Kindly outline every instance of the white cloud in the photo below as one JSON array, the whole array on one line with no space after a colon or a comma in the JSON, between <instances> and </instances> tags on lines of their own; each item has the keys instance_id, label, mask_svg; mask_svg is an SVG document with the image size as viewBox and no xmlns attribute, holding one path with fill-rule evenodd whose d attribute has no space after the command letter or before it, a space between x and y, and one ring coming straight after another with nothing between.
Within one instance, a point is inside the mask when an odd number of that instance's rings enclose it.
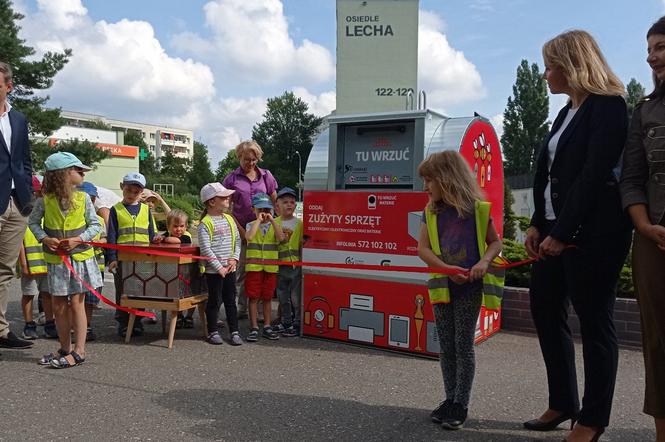
<instances>
[{"instance_id":1,"label":"white cloud","mask_svg":"<svg viewBox=\"0 0 665 442\"><path fill-rule=\"evenodd\" d=\"M336 108L336 95L335 91L324 92L317 96L311 93L304 87L294 87L292 90L294 94L308 104L309 108L309 112L317 116L322 117L327 115Z\"/></svg>"},{"instance_id":2,"label":"white cloud","mask_svg":"<svg viewBox=\"0 0 665 442\"><path fill-rule=\"evenodd\" d=\"M494 128L496 132L499 139L500 140L503 133L503 122L504 118L503 114L496 114L490 118L490 121Z\"/></svg>"},{"instance_id":3,"label":"white cloud","mask_svg":"<svg viewBox=\"0 0 665 442\"><path fill-rule=\"evenodd\" d=\"M258 80L267 84L276 84L287 79L292 82L308 85L324 82L333 78L335 72L333 58L329 50L322 46L306 39L297 45L289 35L288 21L284 14L282 2L278 0L215 0L207 3L204 7L206 24L213 36L208 40L190 32L178 34L171 40L173 47L182 52L195 54L215 68L216 72L222 73L225 78Z\"/></svg>"},{"instance_id":4,"label":"white cloud","mask_svg":"<svg viewBox=\"0 0 665 442\"><path fill-rule=\"evenodd\" d=\"M420 17L418 50L419 54L419 88L426 91L428 99L428 107L435 109L440 109L457 103L477 100L484 97L486 93L481 77L474 64L465 58L464 53L452 48L443 32L443 22L434 12L421 11Z\"/></svg>"},{"instance_id":5,"label":"white cloud","mask_svg":"<svg viewBox=\"0 0 665 442\"><path fill-rule=\"evenodd\" d=\"M26 17L24 30L39 53L51 50L72 49L73 54L69 62L57 76L54 86L49 92L53 101L65 107L78 106L76 110L112 113L117 117L123 117L118 113L125 112L127 117L137 118L154 114L154 110L169 106L175 110L186 108L195 101L203 100L215 94L213 75L209 67L199 62L169 56L156 38L151 23L124 19L113 24L105 21L92 22L80 0L38 0L38 12Z\"/></svg>"}]
</instances>

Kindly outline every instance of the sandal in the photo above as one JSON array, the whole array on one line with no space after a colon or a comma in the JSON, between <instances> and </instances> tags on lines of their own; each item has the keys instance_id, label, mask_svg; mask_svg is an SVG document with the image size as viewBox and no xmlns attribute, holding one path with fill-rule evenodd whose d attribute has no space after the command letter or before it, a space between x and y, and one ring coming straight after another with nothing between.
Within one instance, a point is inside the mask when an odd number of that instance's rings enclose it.
<instances>
[{"instance_id":1,"label":"sandal","mask_svg":"<svg viewBox=\"0 0 665 442\"><path fill-rule=\"evenodd\" d=\"M50 363L51 367L58 369L69 368L80 365L86 360L79 355L79 354L73 351L68 354L75 360L73 364L69 362L65 356L63 356L58 359L53 359Z\"/></svg>"},{"instance_id":2,"label":"sandal","mask_svg":"<svg viewBox=\"0 0 665 442\"><path fill-rule=\"evenodd\" d=\"M39 366L40 365L50 365L52 360L58 359L65 356L69 354L70 353L62 349L58 349L56 353L50 353L41 357L38 361Z\"/></svg>"}]
</instances>

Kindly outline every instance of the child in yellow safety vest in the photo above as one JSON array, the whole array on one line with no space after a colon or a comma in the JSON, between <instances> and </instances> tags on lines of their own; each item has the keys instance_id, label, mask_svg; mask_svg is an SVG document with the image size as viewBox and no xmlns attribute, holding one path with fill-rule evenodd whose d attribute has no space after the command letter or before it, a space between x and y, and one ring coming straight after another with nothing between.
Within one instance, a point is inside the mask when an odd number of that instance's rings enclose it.
<instances>
[{"instance_id":1,"label":"child in yellow safety vest","mask_svg":"<svg viewBox=\"0 0 665 442\"><path fill-rule=\"evenodd\" d=\"M87 323L87 341L94 341L96 337L91 323L94 309L99 305L100 299L91 292L86 290L84 303ZM89 182L83 182L79 189L89 195L94 205L98 196L97 189L95 185ZM104 251L103 247L94 247L96 260L102 276L105 270ZM103 217L97 214L98 219L102 227L101 231L93 238L93 242L102 243L106 243L106 226ZM96 287L97 292L101 294L104 286Z\"/></svg>"},{"instance_id":2,"label":"child in yellow safety vest","mask_svg":"<svg viewBox=\"0 0 665 442\"><path fill-rule=\"evenodd\" d=\"M21 302L25 323L22 338L32 340L37 339L37 325L33 317L33 300L36 295L40 297L44 311L45 318L44 327L44 333L47 338L58 338L54 319L46 275L47 269L41 243L35 237L28 227L26 230L20 251L19 260L21 276L21 285L22 297ZM33 175L33 190L36 198L41 198L41 181Z\"/></svg>"},{"instance_id":3,"label":"child in yellow safety vest","mask_svg":"<svg viewBox=\"0 0 665 442\"><path fill-rule=\"evenodd\" d=\"M236 293L236 270L240 254L240 239L239 230L232 216L228 214L232 194L236 191L227 189L220 182L206 184L200 191L200 198L205 207L197 232L200 255L214 259L201 261L208 288L208 298L206 306L207 336L207 342L214 345L219 345L223 343L221 336L218 329L217 321L220 304L224 304L229 331L231 345L242 345L238 327L237 308L235 301Z\"/></svg>"},{"instance_id":4,"label":"child in yellow safety vest","mask_svg":"<svg viewBox=\"0 0 665 442\"><path fill-rule=\"evenodd\" d=\"M139 200L146 185L146 178L138 172L130 172L124 176L120 185L124 199L112 207L109 214L109 222L107 228L107 243L111 244L132 245L149 245L155 235L155 228L151 211L148 206ZM117 251L109 248L106 252L106 258L107 270L114 274L114 279L116 295L116 304L120 304L120 300L123 290L123 266L118 262ZM118 335L124 337L127 331L129 316L127 312L116 310L115 318L118 323ZM141 321L135 321L132 334L139 337L143 332L143 327Z\"/></svg>"},{"instance_id":5,"label":"child in yellow safety vest","mask_svg":"<svg viewBox=\"0 0 665 442\"><path fill-rule=\"evenodd\" d=\"M252 198L252 205L257 219L247 224L246 231L247 250L246 255L247 262L245 266L246 277L245 282L245 290L249 303L249 312L251 328L246 341L257 342L259 337L258 318L258 303L260 299L263 303L264 323L262 335L265 339L275 340L280 336L274 331L271 325L271 302L276 286L277 281L278 265L267 263L263 261L278 261L278 246L285 238L281 227L275 220L272 215L273 206L270 198L266 193L258 192Z\"/></svg>"},{"instance_id":6,"label":"child in yellow safety vest","mask_svg":"<svg viewBox=\"0 0 665 442\"><path fill-rule=\"evenodd\" d=\"M302 293L302 267L293 265L280 265L277 280L277 295L281 309L281 323L274 327L275 331L285 337L298 336L300 325L300 308ZM297 262L301 261L303 234L303 222L294 215L296 204L296 194L293 189L286 187L277 192L277 200L280 216L275 219L276 223L281 227L285 237L278 247L278 257L279 261Z\"/></svg>"},{"instance_id":7,"label":"child in yellow safety vest","mask_svg":"<svg viewBox=\"0 0 665 442\"><path fill-rule=\"evenodd\" d=\"M92 246L84 243L92 240L100 231L101 227L91 200L87 194L74 189L83 182L84 172L92 170L72 154L67 152L59 152L51 155L45 160L44 197L37 200L29 221L29 226L36 239L42 243L47 269L47 279L53 305L60 346L56 352L43 356L39 362L57 368L69 368L79 365L85 361L86 355L85 349L87 328L84 304L85 293L87 289L83 282L92 287L102 286L102 279ZM73 346L70 332L73 327L75 335L75 342Z\"/></svg>"},{"instance_id":8,"label":"child in yellow safety vest","mask_svg":"<svg viewBox=\"0 0 665 442\"><path fill-rule=\"evenodd\" d=\"M440 363L444 381L445 399L430 415L433 422L441 424L443 428L453 430L461 428L466 420L475 367L474 344L476 324L482 303L489 309L498 309L503 283L500 273L490 265L502 250L502 244L489 214L490 204L482 201L483 195L468 165L457 151L446 151L431 154L419 165L418 172L424 183L424 189L430 200L424 211L418 244L418 255L428 266L458 272L449 276L433 272L428 283L429 297L433 307L440 348Z\"/></svg>"}]
</instances>

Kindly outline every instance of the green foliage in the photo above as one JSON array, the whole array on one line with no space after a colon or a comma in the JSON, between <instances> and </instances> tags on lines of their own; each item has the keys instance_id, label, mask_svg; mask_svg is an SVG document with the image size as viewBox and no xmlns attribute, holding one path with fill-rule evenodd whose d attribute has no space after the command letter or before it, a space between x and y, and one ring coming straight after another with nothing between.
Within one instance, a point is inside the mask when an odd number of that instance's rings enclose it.
<instances>
[{"instance_id":1,"label":"green foliage","mask_svg":"<svg viewBox=\"0 0 665 442\"><path fill-rule=\"evenodd\" d=\"M34 143L31 150L32 167L34 171L42 173L44 170L44 162L48 156L56 152L69 152L75 155L82 163L95 169L100 162L105 159L111 157L111 153L107 150L103 150L97 147L96 143L88 141L83 141L76 139L57 142L59 143L54 146L50 146L45 142Z\"/></svg>"},{"instance_id":2,"label":"green foliage","mask_svg":"<svg viewBox=\"0 0 665 442\"><path fill-rule=\"evenodd\" d=\"M506 271L506 276L505 285L515 287L529 287L531 266L530 264L527 265L517 266ZM510 262L516 262L527 259L529 258L524 245L513 240L509 239L504 239L502 256Z\"/></svg>"},{"instance_id":3,"label":"green foliage","mask_svg":"<svg viewBox=\"0 0 665 442\"><path fill-rule=\"evenodd\" d=\"M508 239L515 240L516 236L516 218L515 214L512 209L512 206L514 202L514 198L512 194L510 186L504 181L504 202L503 225L503 238Z\"/></svg>"},{"instance_id":4,"label":"green foliage","mask_svg":"<svg viewBox=\"0 0 665 442\"><path fill-rule=\"evenodd\" d=\"M264 150L263 160L259 167L269 169L278 180L280 187L287 186L295 188L300 179L298 175L298 157L296 151L301 155L303 171L312 146L312 139L323 119L309 113L307 104L291 92L284 92L281 96L268 99L267 104L267 109L263 116L264 120L253 127L252 137Z\"/></svg>"},{"instance_id":5,"label":"green foliage","mask_svg":"<svg viewBox=\"0 0 665 442\"><path fill-rule=\"evenodd\" d=\"M210 163L208 155L208 147L204 144L194 140L194 150L191 165L191 170L188 176L189 186L193 192L198 192L206 184L211 182L216 179L214 175L211 171Z\"/></svg>"},{"instance_id":6,"label":"green foliage","mask_svg":"<svg viewBox=\"0 0 665 442\"><path fill-rule=\"evenodd\" d=\"M82 124L85 128L102 130L111 131L112 127L104 122L100 119L95 119L97 120L87 121L83 121Z\"/></svg>"},{"instance_id":7,"label":"green foliage","mask_svg":"<svg viewBox=\"0 0 665 442\"><path fill-rule=\"evenodd\" d=\"M188 216L189 225L192 225L192 222L199 219L203 208L198 195L190 194L182 194L171 197L162 194L162 196L172 210L177 209L183 210Z\"/></svg>"},{"instance_id":8,"label":"green foliage","mask_svg":"<svg viewBox=\"0 0 665 442\"><path fill-rule=\"evenodd\" d=\"M628 113L631 117L635 107L640 100L644 97L645 93L645 89L636 79L632 78L631 79L626 88L627 90L627 95L626 100L628 108Z\"/></svg>"},{"instance_id":9,"label":"green foliage","mask_svg":"<svg viewBox=\"0 0 665 442\"><path fill-rule=\"evenodd\" d=\"M216 169L215 174L215 179L220 182L231 172L236 169L240 166L235 150L230 150L225 158L218 163L217 171Z\"/></svg>"},{"instance_id":10,"label":"green foliage","mask_svg":"<svg viewBox=\"0 0 665 442\"><path fill-rule=\"evenodd\" d=\"M11 0L0 0L0 59L12 67L14 88L10 96L12 106L25 114L29 123L30 134L42 134L46 136L51 134L63 124L60 114L60 109L43 109L43 105L48 101L49 96L35 97L35 90L45 90L51 87L53 83L53 78L65 65L71 55L71 49L65 49L62 53L46 52L42 57L35 57L35 51L32 47L24 45L25 41L19 37L20 28L16 23L25 17L13 11Z\"/></svg>"},{"instance_id":11,"label":"green foliage","mask_svg":"<svg viewBox=\"0 0 665 442\"><path fill-rule=\"evenodd\" d=\"M125 145L138 147L148 151L148 146L145 141L141 135L139 131L128 130L124 136L124 143ZM154 156L153 159L154 161Z\"/></svg>"},{"instance_id":12,"label":"green foliage","mask_svg":"<svg viewBox=\"0 0 665 442\"><path fill-rule=\"evenodd\" d=\"M510 176L533 173L535 169L535 162L538 151L549 131L549 125L547 121L549 106L546 83L536 63L529 66L528 60L523 59L517 69L516 81L513 87L513 97L509 97L504 114L503 126L504 130L501 140L505 161L505 175Z\"/></svg>"},{"instance_id":13,"label":"green foliage","mask_svg":"<svg viewBox=\"0 0 665 442\"><path fill-rule=\"evenodd\" d=\"M531 218L527 216L515 216L516 220L518 224L519 230L522 232L526 232L531 222Z\"/></svg>"}]
</instances>

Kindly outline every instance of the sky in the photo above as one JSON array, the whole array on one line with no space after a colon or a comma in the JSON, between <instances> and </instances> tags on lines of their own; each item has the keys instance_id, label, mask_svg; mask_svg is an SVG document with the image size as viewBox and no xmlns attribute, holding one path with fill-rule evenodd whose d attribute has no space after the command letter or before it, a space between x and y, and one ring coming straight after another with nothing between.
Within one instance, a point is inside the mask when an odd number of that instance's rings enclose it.
<instances>
[{"instance_id":1,"label":"sky","mask_svg":"<svg viewBox=\"0 0 665 442\"><path fill-rule=\"evenodd\" d=\"M195 139L208 145L213 169L239 141L251 138L251 127L262 120L267 99L289 90L302 98L316 115L324 116L335 108L336 3L332 0L14 0L14 9L25 15L20 36L40 54L71 47L74 55L47 92L50 97L49 105L67 110L99 114L107 117L194 130ZM652 23L665 13L665 0L502 0L420 0L418 87L427 91L429 108L456 118L477 112L491 120L500 134L502 129L502 115L515 80L516 69L523 58L542 67L541 44L568 29L585 29L595 36L612 69L625 83L634 77L650 91L650 71L646 63L645 33ZM565 97L555 96L550 99L551 119L565 102Z\"/></svg>"}]
</instances>

